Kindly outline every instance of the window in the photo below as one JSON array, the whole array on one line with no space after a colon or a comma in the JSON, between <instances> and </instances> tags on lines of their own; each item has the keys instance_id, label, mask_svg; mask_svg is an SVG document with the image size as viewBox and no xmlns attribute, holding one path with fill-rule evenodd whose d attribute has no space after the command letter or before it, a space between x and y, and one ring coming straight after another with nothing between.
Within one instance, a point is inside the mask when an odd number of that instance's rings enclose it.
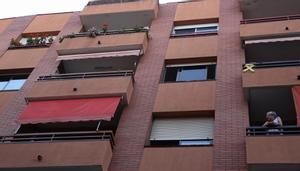
<instances>
[{"instance_id":1,"label":"window","mask_svg":"<svg viewBox=\"0 0 300 171\"><path fill-rule=\"evenodd\" d=\"M6 75L4 76L0 76L0 91L9 90L17 90L21 89L21 88L26 81L27 77L29 76L27 75Z\"/></svg>"},{"instance_id":2,"label":"window","mask_svg":"<svg viewBox=\"0 0 300 171\"><path fill-rule=\"evenodd\" d=\"M213 127L214 119L211 117L199 117L195 118L164 118L154 119L151 132L150 139L150 144L154 146L181 146L204 145L211 145L213 140Z\"/></svg>"},{"instance_id":3,"label":"window","mask_svg":"<svg viewBox=\"0 0 300 171\"><path fill-rule=\"evenodd\" d=\"M173 65L167 65L165 70L165 74L164 81L167 82L186 81L212 80L215 79L215 74L216 64L214 63L202 63L198 64L193 64Z\"/></svg>"},{"instance_id":4,"label":"window","mask_svg":"<svg viewBox=\"0 0 300 171\"><path fill-rule=\"evenodd\" d=\"M214 24L202 24L194 25L178 26L174 26L172 34L174 35L178 35L195 34L202 34L213 33L217 33L219 28L217 23L212 23Z\"/></svg>"}]
</instances>

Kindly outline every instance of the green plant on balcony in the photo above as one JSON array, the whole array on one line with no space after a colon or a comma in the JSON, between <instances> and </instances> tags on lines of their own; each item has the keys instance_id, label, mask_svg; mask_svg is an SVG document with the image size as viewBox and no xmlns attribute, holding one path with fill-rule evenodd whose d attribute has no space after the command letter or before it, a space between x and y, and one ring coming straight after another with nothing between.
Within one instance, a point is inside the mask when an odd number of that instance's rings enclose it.
<instances>
[{"instance_id":1,"label":"green plant on balcony","mask_svg":"<svg viewBox=\"0 0 300 171\"><path fill-rule=\"evenodd\" d=\"M97 35L97 29L94 27L90 28L88 31L89 37L95 38Z\"/></svg>"},{"instance_id":2,"label":"green plant on balcony","mask_svg":"<svg viewBox=\"0 0 300 171\"><path fill-rule=\"evenodd\" d=\"M134 31L138 32L142 31L143 27L138 27L137 24L134 28Z\"/></svg>"},{"instance_id":3,"label":"green plant on balcony","mask_svg":"<svg viewBox=\"0 0 300 171\"><path fill-rule=\"evenodd\" d=\"M53 43L54 40L52 36L50 36L48 40L48 43Z\"/></svg>"},{"instance_id":4,"label":"green plant on balcony","mask_svg":"<svg viewBox=\"0 0 300 171\"><path fill-rule=\"evenodd\" d=\"M101 23L101 28L103 33L107 33L108 29L108 24L107 23L103 23L102 25Z\"/></svg>"},{"instance_id":5,"label":"green plant on balcony","mask_svg":"<svg viewBox=\"0 0 300 171\"><path fill-rule=\"evenodd\" d=\"M26 45L30 45L29 46L34 44L34 41L32 37L31 37L27 39L26 44Z\"/></svg>"}]
</instances>

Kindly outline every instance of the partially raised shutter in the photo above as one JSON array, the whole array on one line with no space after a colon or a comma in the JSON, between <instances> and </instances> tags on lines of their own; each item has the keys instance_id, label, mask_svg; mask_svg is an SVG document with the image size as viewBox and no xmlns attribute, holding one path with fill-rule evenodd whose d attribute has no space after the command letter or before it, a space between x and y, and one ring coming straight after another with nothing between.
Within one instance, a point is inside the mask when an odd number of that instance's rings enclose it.
<instances>
[{"instance_id":1,"label":"partially raised shutter","mask_svg":"<svg viewBox=\"0 0 300 171\"><path fill-rule=\"evenodd\" d=\"M202 118L166 118L154 119L151 134L150 140L182 140L203 139L213 139L213 128L214 118L210 117L204 117L206 118L200 117Z\"/></svg>"}]
</instances>

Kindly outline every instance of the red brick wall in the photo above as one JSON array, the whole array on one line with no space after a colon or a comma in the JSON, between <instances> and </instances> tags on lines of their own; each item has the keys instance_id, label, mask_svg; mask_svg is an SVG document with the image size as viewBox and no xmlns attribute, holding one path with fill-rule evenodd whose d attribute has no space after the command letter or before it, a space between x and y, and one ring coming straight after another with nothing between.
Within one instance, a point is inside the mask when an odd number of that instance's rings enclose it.
<instances>
[{"instance_id":1,"label":"red brick wall","mask_svg":"<svg viewBox=\"0 0 300 171\"><path fill-rule=\"evenodd\" d=\"M0 125L0 135L5 135L14 133L17 129L19 125L15 122L20 114L26 106L25 98L26 94L30 91L34 82L39 76L44 75L48 75L55 72L58 64L56 61L57 56L56 49L60 46L57 38L48 50L45 55L40 62L33 71L20 91L18 91L15 97L8 103L6 107L1 114ZM81 25L78 13L74 13L66 24L63 29L57 37L74 32L78 32L81 28ZM17 27L22 24L18 24L11 27L9 25L9 29L18 30L18 29L14 27ZM16 24L16 21L13 23L12 24ZM25 29L25 27L22 28Z\"/></svg>"},{"instance_id":2,"label":"red brick wall","mask_svg":"<svg viewBox=\"0 0 300 171\"><path fill-rule=\"evenodd\" d=\"M214 133L214 170L222 171L229 170L235 171L247 169L246 163L245 140L245 129L248 125L248 107L243 94L241 74L242 74L242 65L244 62L244 55L241 47L239 35L239 23L241 19L241 16L239 4L239 0L224 0L220 2L220 26L218 48L218 56L216 76L217 80L216 89L215 132Z\"/></svg>"},{"instance_id":3,"label":"red brick wall","mask_svg":"<svg viewBox=\"0 0 300 171\"><path fill-rule=\"evenodd\" d=\"M155 97L157 91L166 52L171 31L176 8L176 4L167 4L165 5L160 5L158 16L152 23L150 31L150 38L147 51L145 55L141 59L135 74L135 84L132 99L128 107L123 111L116 135L116 145L114 149L113 156L110 167L110 171L137 171L143 152L145 142L152 120L152 113Z\"/></svg>"}]
</instances>

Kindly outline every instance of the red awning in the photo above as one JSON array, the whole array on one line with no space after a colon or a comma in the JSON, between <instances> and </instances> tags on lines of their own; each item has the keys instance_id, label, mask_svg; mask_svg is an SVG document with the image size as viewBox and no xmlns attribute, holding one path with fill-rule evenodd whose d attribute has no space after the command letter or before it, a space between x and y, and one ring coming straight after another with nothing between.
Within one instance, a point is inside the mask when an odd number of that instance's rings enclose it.
<instances>
[{"instance_id":1,"label":"red awning","mask_svg":"<svg viewBox=\"0 0 300 171\"><path fill-rule=\"evenodd\" d=\"M294 98L294 102L297 114L297 116L300 116L300 86L294 86L292 89L293 94ZM300 119L299 117L298 119Z\"/></svg>"},{"instance_id":2,"label":"red awning","mask_svg":"<svg viewBox=\"0 0 300 171\"><path fill-rule=\"evenodd\" d=\"M19 123L24 124L46 123L57 122L81 121L102 120L111 120L115 113L120 101L120 97L113 97L111 98L99 98L77 99L60 100L38 101L30 102L19 118Z\"/></svg>"}]
</instances>

